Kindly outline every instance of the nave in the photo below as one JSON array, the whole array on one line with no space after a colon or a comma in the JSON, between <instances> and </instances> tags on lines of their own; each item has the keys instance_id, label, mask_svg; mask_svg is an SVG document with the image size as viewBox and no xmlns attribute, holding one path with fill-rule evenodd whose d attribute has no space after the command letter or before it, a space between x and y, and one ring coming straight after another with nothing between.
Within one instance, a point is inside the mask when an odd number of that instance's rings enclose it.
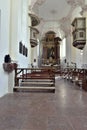
<instances>
[{"instance_id":1,"label":"nave","mask_svg":"<svg viewBox=\"0 0 87 130\"><path fill-rule=\"evenodd\" d=\"M25 92L27 93L21 92L22 93L15 92L12 94L7 94L1 98L0 99L0 130L87 130L87 92L84 92L86 91L80 89L79 87L72 83L66 80L67 79L56 78L55 89L55 93L48 93L36 92L38 93L32 92L33 93Z\"/></svg>"}]
</instances>

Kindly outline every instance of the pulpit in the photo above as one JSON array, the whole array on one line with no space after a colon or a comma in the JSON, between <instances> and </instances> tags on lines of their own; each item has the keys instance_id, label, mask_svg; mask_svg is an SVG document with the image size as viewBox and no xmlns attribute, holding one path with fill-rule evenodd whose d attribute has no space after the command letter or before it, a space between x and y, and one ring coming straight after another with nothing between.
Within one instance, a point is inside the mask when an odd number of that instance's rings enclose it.
<instances>
[{"instance_id":1,"label":"pulpit","mask_svg":"<svg viewBox=\"0 0 87 130\"><path fill-rule=\"evenodd\" d=\"M80 18L75 18L72 23L72 27L73 31L72 33L73 37L73 46L77 48L82 50L84 47L86 43L86 18L82 17L78 17Z\"/></svg>"}]
</instances>

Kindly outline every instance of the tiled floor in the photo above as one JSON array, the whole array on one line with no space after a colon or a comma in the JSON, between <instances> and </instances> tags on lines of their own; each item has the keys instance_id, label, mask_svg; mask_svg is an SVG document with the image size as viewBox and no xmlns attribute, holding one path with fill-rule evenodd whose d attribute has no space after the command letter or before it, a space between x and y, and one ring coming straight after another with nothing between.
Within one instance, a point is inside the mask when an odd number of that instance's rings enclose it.
<instances>
[{"instance_id":1,"label":"tiled floor","mask_svg":"<svg viewBox=\"0 0 87 130\"><path fill-rule=\"evenodd\" d=\"M5 96L0 99L0 130L87 130L87 92L85 92L79 89L79 87L74 85L73 84L63 80L64 79L56 79L56 89L55 93L19 93L9 94Z\"/></svg>"}]
</instances>

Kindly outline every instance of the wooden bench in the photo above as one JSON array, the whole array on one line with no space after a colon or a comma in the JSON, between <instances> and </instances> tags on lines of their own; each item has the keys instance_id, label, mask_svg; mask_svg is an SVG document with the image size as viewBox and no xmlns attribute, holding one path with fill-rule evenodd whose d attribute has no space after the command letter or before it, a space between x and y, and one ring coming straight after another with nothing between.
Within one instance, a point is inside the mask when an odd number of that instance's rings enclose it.
<instances>
[{"instance_id":1,"label":"wooden bench","mask_svg":"<svg viewBox=\"0 0 87 130\"><path fill-rule=\"evenodd\" d=\"M63 73L67 76L65 78L72 82L73 83L74 83L86 91L87 91L87 70L83 69L66 69L68 70Z\"/></svg>"}]
</instances>

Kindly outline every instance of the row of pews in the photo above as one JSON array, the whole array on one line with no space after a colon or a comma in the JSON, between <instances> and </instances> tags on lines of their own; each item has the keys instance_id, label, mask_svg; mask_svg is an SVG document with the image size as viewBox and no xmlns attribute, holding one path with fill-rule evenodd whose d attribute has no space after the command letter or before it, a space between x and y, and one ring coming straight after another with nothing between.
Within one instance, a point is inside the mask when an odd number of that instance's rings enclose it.
<instances>
[{"instance_id":1,"label":"row of pews","mask_svg":"<svg viewBox=\"0 0 87 130\"><path fill-rule=\"evenodd\" d=\"M63 78L68 80L72 82L77 85L84 90L87 91L87 70L86 69L82 69L74 68L76 69L72 68L67 68L62 71L62 76Z\"/></svg>"},{"instance_id":2,"label":"row of pews","mask_svg":"<svg viewBox=\"0 0 87 130\"><path fill-rule=\"evenodd\" d=\"M15 71L15 82L14 91L48 91L55 92L55 74L53 70L52 69L36 68L16 68Z\"/></svg>"}]
</instances>

